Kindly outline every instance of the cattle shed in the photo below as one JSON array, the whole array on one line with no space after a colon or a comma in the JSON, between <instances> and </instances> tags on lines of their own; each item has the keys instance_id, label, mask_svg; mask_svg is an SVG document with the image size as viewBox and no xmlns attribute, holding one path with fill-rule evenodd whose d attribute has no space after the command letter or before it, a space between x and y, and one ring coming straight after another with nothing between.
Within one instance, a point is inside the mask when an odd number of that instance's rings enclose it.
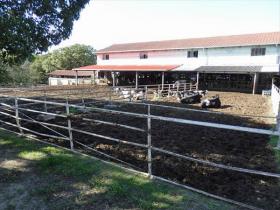
<instances>
[{"instance_id":1,"label":"cattle shed","mask_svg":"<svg viewBox=\"0 0 280 210\"><path fill-rule=\"evenodd\" d=\"M82 84L74 80L79 79L79 75L83 75L86 74L91 77L92 83L99 84L108 84L114 86L133 86L138 87L138 85L171 84L176 81L181 80L195 84L198 82L200 89L216 90L221 91L233 91L253 93L259 93L263 90L270 89L273 76L278 74L279 70L277 66L266 68L262 66L201 66L193 70L183 70L185 65L91 65L73 69L71 75L73 84Z\"/></svg>"},{"instance_id":2,"label":"cattle shed","mask_svg":"<svg viewBox=\"0 0 280 210\"><path fill-rule=\"evenodd\" d=\"M87 71L83 71L75 72L71 70L56 70L54 71L49 73L48 76L49 74L48 82L50 86L70 85L83 84L91 84L93 83L92 76L92 72Z\"/></svg>"},{"instance_id":3,"label":"cattle shed","mask_svg":"<svg viewBox=\"0 0 280 210\"><path fill-rule=\"evenodd\" d=\"M262 66L201 66L195 70L199 76L199 88L203 89L214 90L248 92L255 93L259 93L263 90L271 89L272 80L273 76L277 75L280 69L274 68L266 69Z\"/></svg>"},{"instance_id":4,"label":"cattle shed","mask_svg":"<svg viewBox=\"0 0 280 210\"><path fill-rule=\"evenodd\" d=\"M78 75L80 71L92 72L95 81L99 80L104 80L108 84L114 86L118 86L135 85L136 89L140 85L163 84L167 83L175 72L171 71L181 66L179 65L89 65L91 66L86 66L74 69L75 74ZM185 74L187 73L182 73Z\"/></svg>"}]
</instances>

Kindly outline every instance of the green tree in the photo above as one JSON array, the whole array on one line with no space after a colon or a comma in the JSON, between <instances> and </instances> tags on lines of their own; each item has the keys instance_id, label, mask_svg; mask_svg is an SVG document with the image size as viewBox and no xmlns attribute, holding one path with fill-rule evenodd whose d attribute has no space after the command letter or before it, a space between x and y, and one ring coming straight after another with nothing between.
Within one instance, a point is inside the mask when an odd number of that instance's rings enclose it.
<instances>
[{"instance_id":1,"label":"green tree","mask_svg":"<svg viewBox=\"0 0 280 210\"><path fill-rule=\"evenodd\" d=\"M9 75L9 83L16 84L21 84L19 85L26 84L30 84L31 82L30 74L29 69L30 62L29 61L25 61L22 65L16 65L8 66L7 71Z\"/></svg>"},{"instance_id":2,"label":"green tree","mask_svg":"<svg viewBox=\"0 0 280 210\"><path fill-rule=\"evenodd\" d=\"M7 70L8 66L6 63L5 64L1 58L0 56L0 85L3 84L5 84L8 80L9 79Z\"/></svg>"},{"instance_id":3,"label":"green tree","mask_svg":"<svg viewBox=\"0 0 280 210\"><path fill-rule=\"evenodd\" d=\"M33 80L40 82L45 82L50 72L55 70L64 69L68 69L70 70L77 67L88 65L96 64L96 57L94 48L92 46L76 44L71 46L59 49L47 54L43 55L36 56L34 60L30 66L30 72L33 76Z\"/></svg>"},{"instance_id":4,"label":"green tree","mask_svg":"<svg viewBox=\"0 0 280 210\"><path fill-rule=\"evenodd\" d=\"M23 61L34 53L46 51L50 46L59 44L63 40L70 36L73 26L73 22L79 18L80 12L90 0L20 0L22 1L14 0L1 0L0 3L0 51L2 58L5 62L14 63L19 61Z\"/></svg>"},{"instance_id":5,"label":"green tree","mask_svg":"<svg viewBox=\"0 0 280 210\"><path fill-rule=\"evenodd\" d=\"M51 55L48 60L49 61L48 65L49 65L51 69L55 70L56 69L71 69L87 65L96 64L96 58L95 51L93 47L86 45L76 44L69 47L62 48L54 51Z\"/></svg>"}]
</instances>

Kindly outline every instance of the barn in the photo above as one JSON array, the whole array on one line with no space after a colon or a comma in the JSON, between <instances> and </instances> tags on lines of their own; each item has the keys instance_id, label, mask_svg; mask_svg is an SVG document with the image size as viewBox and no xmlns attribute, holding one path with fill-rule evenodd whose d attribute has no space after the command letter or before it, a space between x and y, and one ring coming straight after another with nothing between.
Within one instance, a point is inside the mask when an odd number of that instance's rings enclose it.
<instances>
[{"instance_id":1,"label":"barn","mask_svg":"<svg viewBox=\"0 0 280 210\"><path fill-rule=\"evenodd\" d=\"M268 33L263 33L197 38L192 38L176 40L115 44L97 51L97 65L87 66L73 69L77 78L80 72L91 72L93 80L97 82L103 81L111 85L135 85L136 87L140 84L146 85L153 84L173 83L178 80L183 80L186 82L196 83L201 89L258 93L271 88L272 79L274 75L279 75L280 53L280 32L270 32Z\"/></svg>"}]
</instances>

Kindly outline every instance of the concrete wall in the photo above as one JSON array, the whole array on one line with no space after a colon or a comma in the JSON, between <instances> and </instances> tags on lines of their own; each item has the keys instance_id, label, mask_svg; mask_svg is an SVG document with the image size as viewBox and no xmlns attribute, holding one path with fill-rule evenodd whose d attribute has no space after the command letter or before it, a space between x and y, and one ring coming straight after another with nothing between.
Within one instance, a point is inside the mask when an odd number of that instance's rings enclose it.
<instances>
[{"instance_id":1,"label":"concrete wall","mask_svg":"<svg viewBox=\"0 0 280 210\"><path fill-rule=\"evenodd\" d=\"M74 78L63 78L49 77L49 84L50 86L69 85L76 85L76 79ZM90 84L92 83L92 79L90 78L79 78L78 80L78 84Z\"/></svg>"},{"instance_id":2,"label":"concrete wall","mask_svg":"<svg viewBox=\"0 0 280 210\"><path fill-rule=\"evenodd\" d=\"M265 56L251 56L251 48L258 46L233 47L219 48L214 48L198 49L198 58L188 58L187 55L188 49L182 50L153 51L148 52L148 59L139 59L139 52L117 53L110 53L110 60L102 60L102 55L98 55L97 60L98 65L112 65L131 64L135 65L156 64L184 64L185 68L188 68L183 70L191 70L203 65L213 65L211 66L220 65L262 65L271 66L279 64L280 58L280 46L272 45L266 46L266 52Z\"/></svg>"}]
</instances>

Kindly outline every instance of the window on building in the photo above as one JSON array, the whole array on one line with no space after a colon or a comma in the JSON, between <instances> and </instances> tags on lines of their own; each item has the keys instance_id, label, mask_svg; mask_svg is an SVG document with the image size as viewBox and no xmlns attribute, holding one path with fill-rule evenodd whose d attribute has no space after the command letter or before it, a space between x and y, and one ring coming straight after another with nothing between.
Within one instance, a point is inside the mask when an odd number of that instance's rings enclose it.
<instances>
[{"instance_id":1,"label":"window on building","mask_svg":"<svg viewBox=\"0 0 280 210\"><path fill-rule=\"evenodd\" d=\"M109 54L103 54L103 55L102 59L105 60L109 60Z\"/></svg>"},{"instance_id":2,"label":"window on building","mask_svg":"<svg viewBox=\"0 0 280 210\"><path fill-rule=\"evenodd\" d=\"M190 50L192 51L188 51L188 58L197 58L198 56L198 50Z\"/></svg>"},{"instance_id":3,"label":"window on building","mask_svg":"<svg viewBox=\"0 0 280 210\"><path fill-rule=\"evenodd\" d=\"M143 52L141 52L140 55L140 59L147 59L148 58L148 54Z\"/></svg>"},{"instance_id":4,"label":"window on building","mask_svg":"<svg viewBox=\"0 0 280 210\"><path fill-rule=\"evenodd\" d=\"M251 56L264 56L266 51L266 48L251 48Z\"/></svg>"}]
</instances>

